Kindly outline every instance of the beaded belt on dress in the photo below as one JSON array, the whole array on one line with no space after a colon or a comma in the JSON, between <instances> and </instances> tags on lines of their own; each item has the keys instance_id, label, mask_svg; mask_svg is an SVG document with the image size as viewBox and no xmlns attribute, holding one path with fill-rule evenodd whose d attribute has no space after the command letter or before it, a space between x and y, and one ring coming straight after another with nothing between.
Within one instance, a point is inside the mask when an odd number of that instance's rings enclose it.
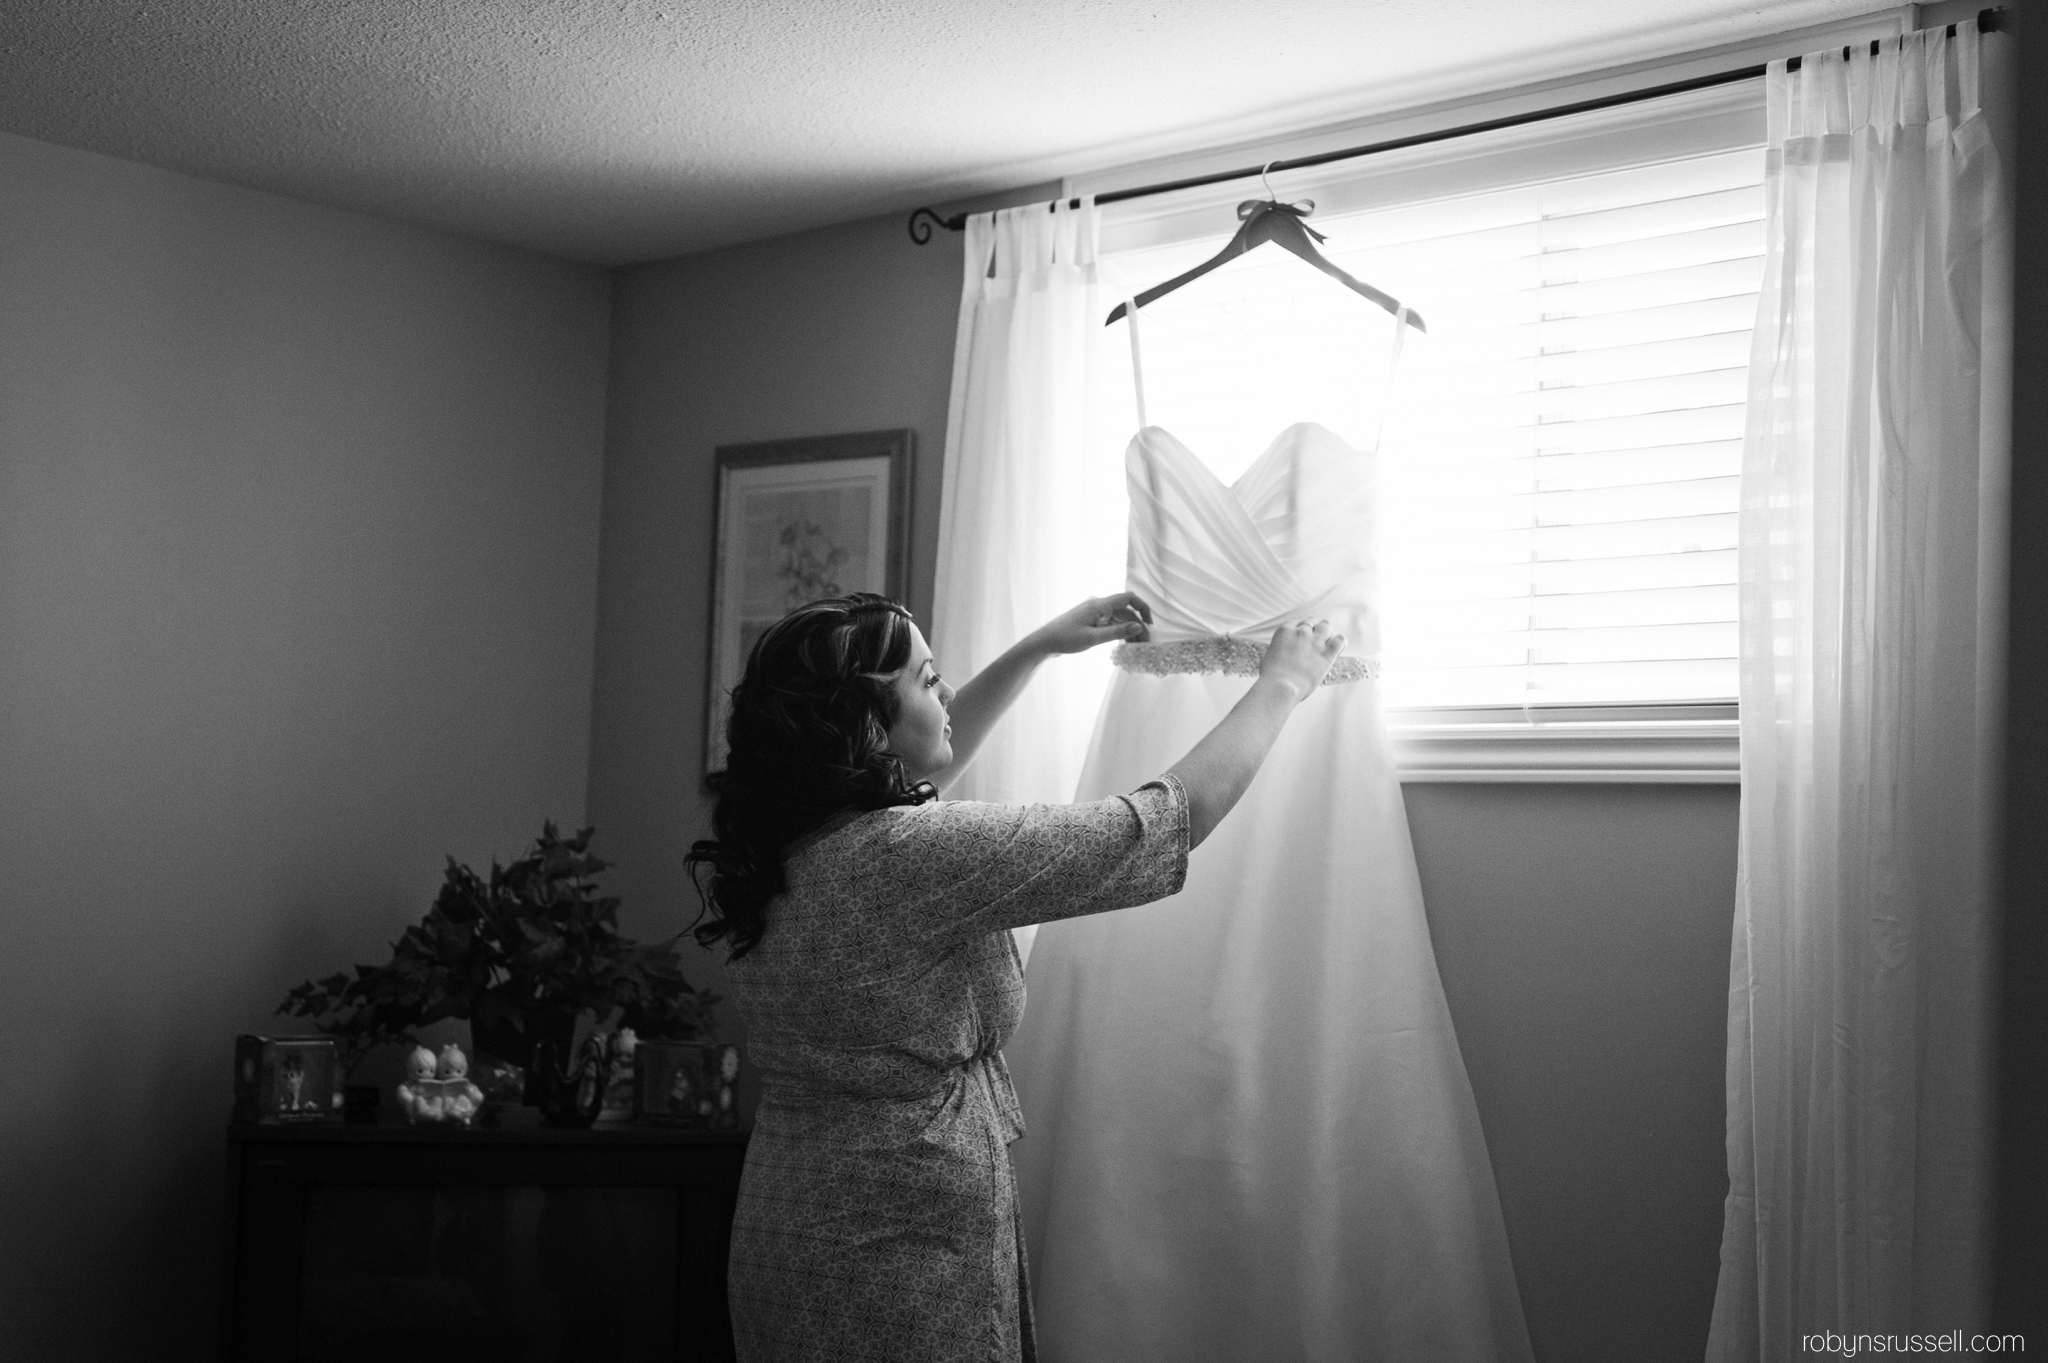
<instances>
[{"instance_id":1,"label":"beaded belt on dress","mask_svg":"<svg viewBox=\"0 0 2048 1363\"><path fill-rule=\"evenodd\" d=\"M1158 675L1189 674L1257 675L1266 645L1230 635L1199 639L1167 642L1129 642L1118 645L1111 656L1115 666L1124 670ZM1380 660L1339 656L1322 681L1326 685L1377 678L1380 674Z\"/></svg>"}]
</instances>

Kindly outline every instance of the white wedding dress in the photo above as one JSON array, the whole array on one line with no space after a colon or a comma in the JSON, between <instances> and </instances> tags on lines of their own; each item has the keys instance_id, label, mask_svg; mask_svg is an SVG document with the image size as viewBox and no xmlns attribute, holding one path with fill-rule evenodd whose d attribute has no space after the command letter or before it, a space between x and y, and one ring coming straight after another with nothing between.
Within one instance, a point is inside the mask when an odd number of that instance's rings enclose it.
<instances>
[{"instance_id":1,"label":"white wedding dress","mask_svg":"<svg viewBox=\"0 0 2048 1363\"><path fill-rule=\"evenodd\" d=\"M1293 425L1230 487L1164 429L1141 428L1126 451L1131 500L1128 587L1153 606L1152 643L1122 646L1076 800L1126 792L1175 764L1246 691L1270 631L1285 619L1327 617L1350 641L1330 680L1295 713L1245 797L1192 857L1184 891L1163 902L1041 926L1029 956L1027 1015L1005 1052L1030 1125L1016 1152L1040 1353L1046 1363L1350 1360L1519 1363L1532 1359L1487 1150L1436 967L1403 805L1378 704L1374 460L1320 425Z\"/></svg>"}]
</instances>

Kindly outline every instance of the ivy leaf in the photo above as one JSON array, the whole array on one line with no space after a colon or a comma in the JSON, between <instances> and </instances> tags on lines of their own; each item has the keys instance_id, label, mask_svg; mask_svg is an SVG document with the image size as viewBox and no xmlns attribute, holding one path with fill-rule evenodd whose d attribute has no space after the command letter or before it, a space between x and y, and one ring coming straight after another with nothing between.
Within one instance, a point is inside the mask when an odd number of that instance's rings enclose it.
<instances>
[{"instance_id":1,"label":"ivy leaf","mask_svg":"<svg viewBox=\"0 0 2048 1363\"><path fill-rule=\"evenodd\" d=\"M619 897L600 894L595 878L611 865L587 852L595 829L585 826L566 839L549 820L527 852L504 866L493 860L486 876L448 857L442 884L426 914L392 943L390 961L303 982L288 992L277 1011L305 1018L342 1041L344 1060L350 1067L372 1046L407 1040L417 1028L440 1018L467 1018L487 1028L509 1026L524 1032L539 1012L588 1008L605 1017L614 1012L648 1038L707 1039L713 1036L715 995L689 987L672 940L644 945L618 932Z\"/></svg>"}]
</instances>

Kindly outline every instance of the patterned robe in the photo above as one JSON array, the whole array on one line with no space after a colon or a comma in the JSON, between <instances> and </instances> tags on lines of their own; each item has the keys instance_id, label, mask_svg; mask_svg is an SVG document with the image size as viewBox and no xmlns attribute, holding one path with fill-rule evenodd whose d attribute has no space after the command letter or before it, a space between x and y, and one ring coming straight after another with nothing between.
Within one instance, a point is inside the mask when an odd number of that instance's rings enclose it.
<instances>
[{"instance_id":1,"label":"patterned robe","mask_svg":"<svg viewBox=\"0 0 2048 1363\"><path fill-rule=\"evenodd\" d=\"M1186 792L1168 776L1123 797L1066 807L940 802L868 812L790 852L787 893L771 903L762 941L729 967L764 1091L742 1178L730 1260L729 1300L741 1363L859 1360L1010 1363L1036 1356L1009 1144L1023 1133L1023 1119L1000 1052L1021 1016L1025 988L1009 928L1153 901L1179 891L1185 876L1189 839Z\"/></svg>"}]
</instances>

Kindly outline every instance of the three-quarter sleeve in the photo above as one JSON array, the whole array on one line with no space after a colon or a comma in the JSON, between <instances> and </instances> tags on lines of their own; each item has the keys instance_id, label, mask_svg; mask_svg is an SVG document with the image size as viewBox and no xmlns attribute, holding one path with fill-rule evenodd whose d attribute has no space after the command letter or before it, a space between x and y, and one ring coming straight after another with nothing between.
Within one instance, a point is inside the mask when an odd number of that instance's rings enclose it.
<instances>
[{"instance_id":1,"label":"three-quarter sleeve","mask_svg":"<svg viewBox=\"0 0 2048 1363\"><path fill-rule=\"evenodd\" d=\"M1147 903L1178 892L1185 879L1190 840L1187 794L1176 777L1165 775L1124 796L1074 805L1007 805L970 802L935 802L891 811L862 872L894 881L904 890L901 907L914 920L905 927L950 936L1008 928Z\"/></svg>"}]
</instances>

